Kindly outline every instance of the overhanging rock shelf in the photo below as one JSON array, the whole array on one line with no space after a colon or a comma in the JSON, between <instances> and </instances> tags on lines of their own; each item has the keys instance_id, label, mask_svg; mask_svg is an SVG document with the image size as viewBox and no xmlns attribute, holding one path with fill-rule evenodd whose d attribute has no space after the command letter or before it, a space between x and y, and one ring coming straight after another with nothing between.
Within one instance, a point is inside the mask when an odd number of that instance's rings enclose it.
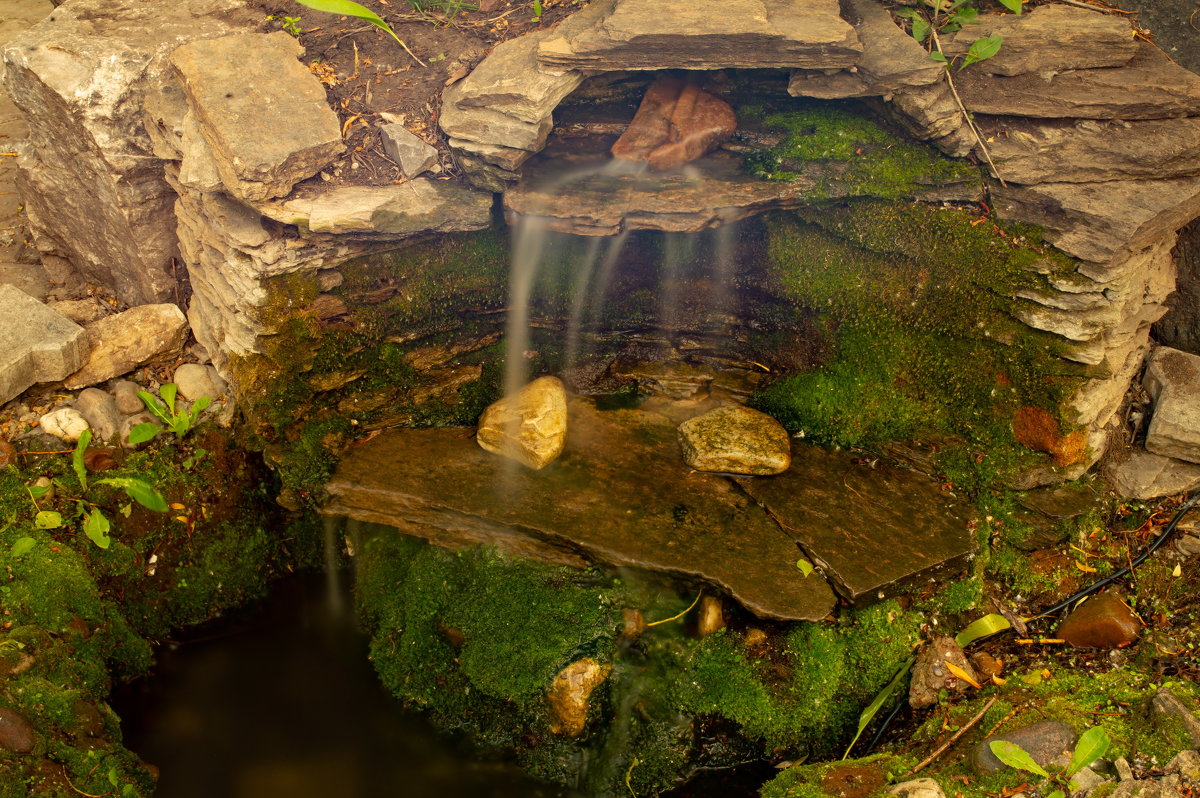
<instances>
[{"instance_id":1,"label":"overhanging rock shelf","mask_svg":"<svg viewBox=\"0 0 1200 798\"><path fill-rule=\"evenodd\" d=\"M364 370L299 355L315 330L339 338L342 358L354 354L346 295L403 306L415 318L414 285L439 279L414 271L382 287L342 289L358 262L423 246L431 234L495 230L494 193L508 191L510 208L519 200L527 161L546 146L559 104L595 76L652 70L789 70L788 93L799 97L859 100L944 153L962 157L975 147L938 68L876 0L729 0L718 16L687 0L595 0L560 25L501 44L443 95L440 122L468 182L417 178L403 185L339 188L315 176L339 146L336 114L321 103L318 79L299 64L300 48L285 34L262 34L262 23L241 0L192 0L164 5L143 0L73 0L4 49L7 86L29 119L31 135L20 147L20 177L30 227L44 252L64 254L91 279L133 305L174 298L177 262L185 265L192 293L188 313L194 332L232 383L260 433L278 443L323 400L345 415L377 407L402 392L413 402L453 403L481 371L461 358L495 344L495 333L441 317L386 332L408 381L400 387L371 384ZM1076 261L1074 272L1047 274L1040 288L1011 297L1011 315L1061 341L1065 356L1088 367L1088 378L1060 411L1086 437L1086 456L1038 479L1077 477L1104 453L1119 405L1147 350L1149 333L1175 283L1171 252L1177 230L1200 212L1200 78L1170 62L1151 45L1134 39L1125 19L1052 3L1020 15L985 15L970 35L1003 34L1001 55L957 74L963 100L980 122L1008 186L990 185L997 218L1042 225L1048 242ZM687 226L709 225L764 207L788 207L803 200L796 186L736 184L751 200L690 215ZM461 271L475 281L450 296L471 296L471 311L496 315L504 308L484 282L505 279L463 256ZM287 407L274 391L301 385L307 394L305 407ZM593 226L606 232L626 223L608 218ZM950 51L968 46L961 35L945 42ZM278 76L264 97L260 75ZM429 340L437 336L441 354L430 355ZM764 203L755 191L781 194Z\"/></svg>"}]
</instances>

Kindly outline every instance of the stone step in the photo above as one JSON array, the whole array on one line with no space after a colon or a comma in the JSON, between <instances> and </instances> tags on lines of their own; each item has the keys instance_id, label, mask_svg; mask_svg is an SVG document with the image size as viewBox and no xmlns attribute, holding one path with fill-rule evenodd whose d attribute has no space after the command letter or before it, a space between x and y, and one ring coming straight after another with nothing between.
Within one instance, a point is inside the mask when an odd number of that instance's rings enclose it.
<instances>
[{"instance_id":1,"label":"stone step","mask_svg":"<svg viewBox=\"0 0 1200 798\"><path fill-rule=\"evenodd\" d=\"M854 456L804 447L794 453L793 468L782 476L734 480L721 475L690 471L680 458L675 424L664 416L640 410L598 411L590 402L576 399L569 404L570 423L565 451L557 461L537 472L525 470L479 448L470 429L394 429L349 450L327 488L334 498L324 512L387 525L449 547L486 543L520 554L578 566L591 562L655 570L716 585L760 617L784 620L819 620L835 607L837 593L863 604L906 584L961 567L970 553L971 536L963 503L941 494L936 483L903 469L860 464ZM818 560L837 584L832 587L816 572L806 578L796 564L802 556Z\"/></svg>"}]
</instances>

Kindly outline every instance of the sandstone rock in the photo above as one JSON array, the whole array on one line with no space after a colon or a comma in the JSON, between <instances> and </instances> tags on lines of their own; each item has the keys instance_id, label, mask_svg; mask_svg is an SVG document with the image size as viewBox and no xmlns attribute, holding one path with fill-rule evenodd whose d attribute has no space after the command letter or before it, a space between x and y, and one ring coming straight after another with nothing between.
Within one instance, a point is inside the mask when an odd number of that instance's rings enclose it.
<instances>
[{"instance_id":1,"label":"sandstone rock","mask_svg":"<svg viewBox=\"0 0 1200 798\"><path fill-rule=\"evenodd\" d=\"M1076 430L1065 436L1061 434L1058 420L1046 410L1031 406L1019 408L1014 416L1013 429L1015 438L1021 444L1031 449L1050 454L1055 465L1061 467L1076 463L1084 458L1086 450L1086 436L1082 431Z\"/></svg>"},{"instance_id":2,"label":"sandstone rock","mask_svg":"<svg viewBox=\"0 0 1200 798\"><path fill-rule=\"evenodd\" d=\"M387 124L378 127L383 147L389 158L399 165L403 175L408 178L413 178L427 171L438 162L438 151L400 124Z\"/></svg>"},{"instance_id":3,"label":"sandstone rock","mask_svg":"<svg viewBox=\"0 0 1200 798\"><path fill-rule=\"evenodd\" d=\"M1138 638L1142 624L1116 593L1110 591L1093 596L1077 607L1057 628L1055 634L1076 648L1116 648L1130 644Z\"/></svg>"},{"instance_id":4,"label":"sandstone rock","mask_svg":"<svg viewBox=\"0 0 1200 798\"><path fill-rule=\"evenodd\" d=\"M579 737L585 729L591 694L605 681L611 671L611 665L603 665L588 656L570 664L555 677L547 697L551 712L550 728L553 733L568 737Z\"/></svg>"},{"instance_id":5,"label":"sandstone rock","mask_svg":"<svg viewBox=\"0 0 1200 798\"><path fill-rule=\"evenodd\" d=\"M465 79L457 85L452 99L457 109L486 109L506 115L529 124L539 125L549 118L556 106L582 83L585 74L574 70L553 74L539 69L536 57L538 45L556 34L556 30L538 30L496 45ZM508 144L500 139L493 144Z\"/></svg>"},{"instance_id":6,"label":"sandstone rock","mask_svg":"<svg viewBox=\"0 0 1200 798\"><path fill-rule=\"evenodd\" d=\"M899 798L945 798L945 794L936 780L929 778L919 778L896 784L888 788L888 793Z\"/></svg>"},{"instance_id":7,"label":"sandstone rock","mask_svg":"<svg viewBox=\"0 0 1200 798\"><path fill-rule=\"evenodd\" d=\"M1004 76L1094 68L1122 67L1137 55L1139 48L1126 19L1118 16L1106 16L1084 9L1062 5L1032 7L1023 14L984 14L955 34L942 38L943 51L949 57L965 54L972 43L980 37L1000 35L1004 41L999 53L973 67L983 72Z\"/></svg>"},{"instance_id":8,"label":"sandstone rock","mask_svg":"<svg viewBox=\"0 0 1200 798\"><path fill-rule=\"evenodd\" d=\"M1042 721L987 738L978 745L972 755L972 763L978 772L985 773L997 772L1007 767L991 752L990 743L996 740L1003 740L1017 744L1029 754L1044 769L1065 752L1070 752L1076 742L1076 733L1069 725L1058 721Z\"/></svg>"},{"instance_id":9,"label":"sandstone rock","mask_svg":"<svg viewBox=\"0 0 1200 798\"><path fill-rule=\"evenodd\" d=\"M219 375L214 367L198 364L183 364L177 368L173 376L173 380L177 386L179 396L190 401L196 401L204 396L216 402L224 395L226 387L225 382Z\"/></svg>"},{"instance_id":10,"label":"sandstone rock","mask_svg":"<svg viewBox=\"0 0 1200 798\"><path fill-rule=\"evenodd\" d=\"M777 474L787 470L791 463L790 439L785 429L771 416L743 406L729 406L716 409L681 424L679 428L679 439L685 460L691 468L702 471L757 475Z\"/></svg>"},{"instance_id":11,"label":"sandstone rock","mask_svg":"<svg viewBox=\"0 0 1200 798\"><path fill-rule=\"evenodd\" d=\"M499 400L488 407L481 416L478 427L477 440L480 446L488 451L508 457L536 470L544 467L555 460L562 452L567 432L567 407L565 387L559 378L541 376L513 395Z\"/></svg>"},{"instance_id":12,"label":"sandstone rock","mask_svg":"<svg viewBox=\"0 0 1200 798\"><path fill-rule=\"evenodd\" d=\"M1093 182L1140 178L1160 179L1193 175L1200 172L1200 118L1134 121L1076 120L1034 120L1017 118L978 116L975 120L987 140L989 152L1006 181L1023 184L1066 182Z\"/></svg>"},{"instance_id":13,"label":"sandstone rock","mask_svg":"<svg viewBox=\"0 0 1200 798\"><path fill-rule=\"evenodd\" d=\"M60 408L41 417L39 424L44 432L68 443L76 441L85 430L89 429L88 423L80 413L73 408Z\"/></svg>"},{"instance_id":14,"label":"sandstone rock","mask_svg":"<svg viewBox=\"0 0 1200 798\"><path fill-rule=\"evenodd\" d=\"M721 600L713 596L706 595L701 600L698 610L696 624L696 635L701 638L706 637L726 627L726 618Z\"/></svg>"},{"instance_id":15,"label":"sandstone rock","mask_svg":"<svg viewBox=\"0 0 1200 798\"><path fill-rule=\"evenodd\" d=\"M1129 255L1158 242L1200 214L1200 177L1184 177L1164 180L1126 180L1095 183L1044 183L1034 186L1011 186L993 191L994 206L1002 218L1037 224L1047 228L1047 240L1068 255L1101 264Z\"/></svg>"},{"instance_id":16,"label":"sandstone rock","mask_svg":"<svg viewBox=\"0 0 1200 798\"><path fill-rule=\"evenodd\" d=\"M552 118L548 116L534 122L528 122L490 108L459 107L459 102L466 91L460 82L444 90L442 112L438 122L441 128L451 139L462 139L488 145L498 145L533 152L539 151L543 146L552 127Z\"/></svg>"},{"instance_id":17,"label":"sandstone rock","mask_svg":"<svg viewBox=\"0 0 1200 798\"><path fill-rule=\"evenodd\" d=\"M188 322L179 308L171 304L140 306L95 322L88 330L88 339L92 348L82 368L65 379L64 384L71 389L92 385L126 373L141 365L172 356L180 351L188 333Z\"/></svg>"},{"instance_id":18,"label":"sandstone rock","mask_svg":"<svg viewBox=\"0 0 1200 798\"><path fill-rule=\"evenodd\" d=\"M973 113L1055 118L1126 119L1161 119L1200 115L1200 77L1173 62L1160 50L1149 43L1139 42L1137 55L1123 68L1081 69L1046 74L1023 74L1012 77L991 75L982 70L965 70L956 74L955 82L965 106Z\"/></svg>"},{"instance_id":19,"label":"sandstone rock","mask_svg":"<svg viewBox=\"0 0 1200 798\"><path fill-rule=\"evenodd\" d=\"M464 187L453 181L440 181L421 178L398 185L384 186L345 186L329 190L320 187L300 190L283 202L261 206L264 213L286 223L306 226L310 231L325 233L366 233L406 236L422 232L457 232L483 229L491 225L492 195Z\"/></svg>"},{"instance_id":20,"label":"sandstone rock","mask_svg":"<svg viewBox=\"0 0 1200 798\"><path fill-rule=\"evenodd\" d=\"M1194 783L1200 782L1200 751L1192 749L1183 749L1167 764L1167 772L1180 774L1186 781Z\"/></svg>"},{"instance_id":21,"label":"sandstone rock","mask_svg":"<svg viewBox=\"0 0 1200 798\"><path fill-rule=\"evenodd\" d=\"M663 171L676 168L699 158L729 138L736 128L737 120L731 107L724 101L702 90L693 83L683 81L671 75L664 75L655 80L648 89L630 125L613 146L611 154L618 159L647 163L653 171Z\"/></svg>"},{"instance_id":22,"label":"sandstone rock","mask_svg":"<svg viewBox=\"0 0 1200 798\"><path fill-rule=\"evenodd\" d=\"M1195 747L1200 747L1200 717L1197 716L1195 707L1184 703L1170 688L1162 687L1155 694L1151 702L1152 718L1157 726L1182 725ZM1188 757L1180 764L1182 768L1196 769L1198 763L1195 758Z\"/></svg>"},{"instance_id":23,"label":"sandstone rock","mask_svg":"<svg viewBox=\"0 0 1200 798\"><path fill-rule=\"evenodd\" d=\"M40 301L44 301L50 293L51 287L50 280L44 269L39 264L13 263L0 263L0 285L9 285Z\"/></svg>"},{"instance_id":24,"label":"sandstone rock","mask_svg":"<svg viewBox=\"0 0 1200 798\"><path fill-rule=\"evenodd\" d=\"M224 186L233 194L250 202L286 195L297 182L315 174L344 151L337 114L329 107L322 83L298 60L303 51L299 44L287 33L239 34L184 44L170 58L179 73L203 137L210 147ZM262 91L262 75L271 75L272 91Z\"/></svg>"},{"instance_id":25,"label":"sandstone rock","mask_svg":"<svg viewBox=\"0 0 1200 798\"><path fill-rule=\"evenodd\" d=\"M117 380L111 386L111 391L114 397L116 406L119 412L125 415L129 415L139 413L145 410L144 403L136 393L143 388L136 383L128 380Z\"/></svg>"},{"instance_id":26,"label":"sandstone rock","mask_svg":"<svg viewBox=\"0 0 1200 798\"><path fill-rule=\"evenodd\" d=\"M1146 449L1155 454L1200 464L1200 357L1167 347L1156 347L1148 360L1143 384L1153 399L1153 411L1145 442Z\"/></svg>"},{"instance_id":27,"label":"sandstone rock","mask_svg":"<svg viewBox=\"0 0 1200 798\"><path fill-rule=\"evenodd\" d=\"M948 668L947 663L953 664L978 682L979 678L959 645L950 636L931 640L919 653L914 667L909 693L909 704L915 709L925 708L937 703L939 693L943 690L951 692L965 693L971 686Z\"/></svg>"},{"instance_id":28,"label":"sandstone rock","mask_svg":"<svg viewBox=\"0 0 1200 798\"><path fill-rule=\"evenodd\" d=\"M19 186L29 223L41 249L62 251L93 283L111 288L121 300L132 305L172 299L177 285L170 262L176 255L174 194L163 179L163 161L156 157L142 120L143 97L149 87L162 85L169 68L166 57L178 44L257 25L261 17L244 10L243 0L189 0L159 6L138 0L76 0L12 40L4 49L5 82L29 121L30 133L19 160Z\"/></svg>"},{"instance_id":29,"label":"sandstone rock","mask_svg":"<svg viewBox=\"0 0 1200 798\"><path fill-rule=\"evenodd\" d=\"M80 367L86 355L87 340L83 329L31 297L8 285L0 285L0 333L0 403L6 402L37 382L59 381Z\"/></svg>"},{"instance_id":30,"label":"sandstone rock","mask_svg":"<svg viewBox=\"0 0 1200 798\"><path fill-rule=\"evenodd\" d=\"M1169 496L1194 490L1200 486L1200 465L1153 454L1147 451L1135 450L1121 460L1105 467L1104 476L1120 496L1135 499L1156 499L1161 496Z\"/></svg>"},{"instance_id":31,"label":"sandstone rock","mask_svg":"<svg viewBox=\"0 0 1200 798\"><path fill-rule=\"evenodd\" d=\"M488 190L503 190L507 182L518 179L519 175L514 173L534 154L528 151L495 144L488 144L453 138L448 141L450 147L456 151L461 166L466 170L470 167L463 162L464 155L468 160L476 159L491 168L490 173L500 180L498 189L489 188ZM485 185L475 183L481 187Z\"/></svg>"},{"instance_id":32,"label":"sandstone rock","mask_svg":"<svg viewBox=\"0 0 1200 798\"><path fill-rule=\"evenodd\" d=\"M548 37L538 48L538 63L550 68L618 70L757 68L836 68L853 66L863 49L853 28L841 18L837 0L803 0L790 4L780 0L729 0L717 14L686 0L625 0L621 2L596 2L593 15L603 19L597 24L561 27L558 36Z\"/></svg>"},{"instance_id":33,"label":"sandstone rock","mask_svg":"<svg viewBox=\"0 0 1200 798\"><path fill-rule=\"evenodd\" d=\"M100 301L92 296L86 299L72 300L65 300L48 302L47 306L64 317L80 325L87 325L108 315L108 311Z\"/></svg>"},{"instance_id":34,"label":"sandstone rock","mask_svg":"<svg viewBox=\"0 0 1200 798\"><path fill-rule=\"evenodd\" d=\"M613 374L619 378L636 380L639 393L664 396L673 400L681 400L703 395L714 379L713 370L707 367L680 361L625 361L619 360L610 367Z\"/></svg>"},{"instance_id":35,"label":"sandstone rock","mask_svg":"<svg viewBox=\"0 0 1200 798\"><path fill-rule=\"evenodd\" d=\"M114 397L107 392L98 388L87 388L80 393L75 402L75 409L81 414L93 431L93 439L98 442L110 441L118 434L122 417L118 410Z\"/></svg>"},{"instance_id":36,"label":"sandstone rock","mask_svg":"<svg viewBox=\"0 0 1200 798\"><path fill-rule=\"evenodd\" d=\"M15 754L27 754L33 751L36 739L33 727L25 718L14 710L0 706L0 749Z\"/></svg>"}]
</instances>

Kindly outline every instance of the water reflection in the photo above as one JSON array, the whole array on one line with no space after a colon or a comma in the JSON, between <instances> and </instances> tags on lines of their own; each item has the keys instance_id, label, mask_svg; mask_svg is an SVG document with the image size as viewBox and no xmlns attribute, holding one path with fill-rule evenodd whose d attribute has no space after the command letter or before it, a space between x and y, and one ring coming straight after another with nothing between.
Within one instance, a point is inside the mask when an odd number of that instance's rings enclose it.
<instances>
[{"instance_id":1,"label":"water reflection","mask_svg":"<svg viewBox=\"0 0 1200 798\"><path fill-rule=\"evenodd\" d=\"M122 718L126 745L162 771L157 798L434 798L566 798L575 794L532 781L512 765L474 761L453 743L438 735L422 717L406 711L382 689L367 657L367 639L355 630L346 612L331 608L322 574L295 576L280 584L262 605L239 617L207 627L196 638L173 650L163 650L155 677L118 691L113 704Z\"/></svg>"}]
</instances>

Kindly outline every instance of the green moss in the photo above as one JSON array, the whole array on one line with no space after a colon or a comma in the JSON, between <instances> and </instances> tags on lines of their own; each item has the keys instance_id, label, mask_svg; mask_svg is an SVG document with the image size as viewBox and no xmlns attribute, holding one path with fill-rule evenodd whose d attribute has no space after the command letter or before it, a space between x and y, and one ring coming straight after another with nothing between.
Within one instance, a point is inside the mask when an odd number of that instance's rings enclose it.
<instances>
[{"instance_id":1,"label":"green moss","mask_svg":"<svg viewBox=\"0 0 1200 798\"><path fill-rule=\"evenodd\" d=\"M808 192L812 199L851 196L870 196L888 199L912 196L933 185L981 180L978 170L965 162L946 158L932 148L891 133L874 121L840 104L796 101L794 110L768 115L760 121L763 127L782 136L780 142L772 147L754 152L746 159L750 172L763 179L793 181L799 179L814 180L816 185Z\"/></svg>"},{"instance_id":2,"label":"green moss","mask_svg":"<svg viewBox=\"0 0 1200 798\"><path fill-rule=\"evenodd\" d=\"M855 773L854 781L862 780L862 775L870 771L881 783L880 794L886 794L885 785L898 780L901 775L909 770L917 763L912 757L878 754L857 759L799 765L787 768L764 786L760 794L764 798L836 798L844 794L838 785L832 785L827 790L823 785L826 779L840 772L851 771Z\"/></svg>"},{"instance_id":3,"label":"green moss","mask_svg":"<svg viewBox=\"0 0 1200 798\"><path fill-rule=\"evenodd\" d=\"M681 707L693 713L720 715L738 723L747 734L762 738L768 747L810 751L814 756L838 753L849 741L860 711L878 694L909 655L918 638L918 628L922 618L916 613L901 613L893 602L886 602L851 614L840 624L796 624L788 634L781 654L788 674L784 677L771 662L750 657L736 637L723 632L705 638L692 654L674 688Z\"/></svg>"}]
</instances>

